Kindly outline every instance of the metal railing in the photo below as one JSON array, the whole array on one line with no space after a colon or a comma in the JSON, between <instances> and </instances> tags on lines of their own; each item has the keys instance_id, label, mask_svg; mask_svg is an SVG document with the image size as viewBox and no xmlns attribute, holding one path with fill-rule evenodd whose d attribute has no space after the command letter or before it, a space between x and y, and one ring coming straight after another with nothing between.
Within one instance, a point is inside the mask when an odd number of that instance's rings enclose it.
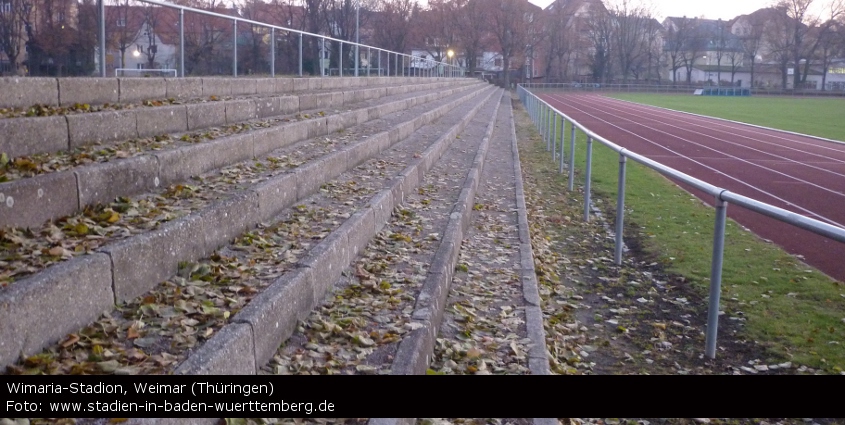
<instances>
[{"instance_id":1,"label":"metal railing","mask_svg":"<svg viewBox=\"0 0 845 425\"><path fill-rule=\"evenodd\" d=\"M596 141L619 154L617 204L615 226L615 247L614 260L617 265L622 265L626 166L629 158L651 169L704 192L714 197L716 211L713 240L705 353L710 359L715 358L724 247L727 204L731 203L755 212L834 240L845 243L845 228L835 226L729 191L693 177L620 146L602 137L541 99L524 86L519 85L516 92L534 122L554 160L560 157L559 172L563 174L564 168L568 168L568 187L570 191L574 190L574 158L576 129L580 129L586 136L586 147L584 220L589 222L591 201L592 144ZM564 160L565 125L568 120L571 124L568 166ZM560 133L560 152L557 148L558 120L562 123Z\"/></svg>"},{"instance_id":2,"label":"metal railing","mask_svg":"<svg viewBox=\"0 0 845 425\"><path fill-rule=\"evenodd\" d=\"M339 43L338 64L339 76L344 76L343 56L344 44L349 46L349 52L355 51L354 66L354 75L357 77L361 68L358 63L358 51L366 48L368 59L374 51L378 59L378 68L382 68L381 58L384 53L386 63L384 76L398 76L403 75L425 77L463 77L466 69L455 65L385 49L308 32L201 9L184 6L156 0L136 0L141 2L172 9L179 10L179 45L178 49L179 77L185 77L185 12L189 12L229 20L233 26L233 60L232 64L233 76L238 76L238 24L242 23L270 29L271 76L275 76L275 34L277 30L287 33L298 34L298 75L303 76L303 36L314 37L321 42L321 58L326 49L326 41ZM98 14L99 73L101 77L106 77L106 25L105 0L97 0ZM326 76L322 68L319 76Z\"/></svg>"}]
</instances>

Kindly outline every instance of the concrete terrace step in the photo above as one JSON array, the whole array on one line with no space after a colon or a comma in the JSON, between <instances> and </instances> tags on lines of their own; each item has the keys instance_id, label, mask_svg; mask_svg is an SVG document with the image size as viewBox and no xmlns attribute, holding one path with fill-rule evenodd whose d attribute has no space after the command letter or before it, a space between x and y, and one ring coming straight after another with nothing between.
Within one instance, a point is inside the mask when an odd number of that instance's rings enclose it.
<instances>
[{"instance_id":1,"label":"concrete terrace step","mask_svg":"<svg viewBox=\"0 0 845 425\"><path fill-rule=\"evenodd\" d=\"M157 103L114 103L113 107L98 111L86 104L81 110L65 105L51 116L0 118L0 150L13 158L22 156L67 151L93 144L107 145L122 140L151 137L169 133L191 131L222 125L301 112L318 108L335 108L366 100L412 91L450 87L470 83L466 80L446 79L413 85L395 83L392 78L386 78L368 86L341 87L296 93L286 91L251 94L237 93L233 99L227 94L208 95L200 98L160 97L148 96ZM240 86L240 81L223 80L234 86ZM220 94L224 90L213 90ZM357 81L349 80L350 85Z\"/></svg>"},{"instance_id":2,"label":"concrete terrace step","mask_svg":"<svg viewBox=\"0 0 845 425\"><path fill-rule=\"evenodd\" d=\"M185 138L177 135L162 142L133 146L134 152L124 154L132 156L122 159L111 154L101 162L75 167L71 163L63 170L7 182L0 184L0 190L5 202L0 207L4 214L0 215L0 227L37 227L47 221L78 212L93 204L109 202L119 196L130 196L182 181L192 175L200 174L228 164L260 156L276 148L307 138L326 134L374 119L387 113L479 86L475 84L460 84L448 89L436 84L436 88L417 92L396 94L348 105L351 110L343 112L336 110L319 110L311 114L299 114L300 120L279 119L261 124L268 127L251 130L251 126L240 127L240 131L210 140L207 133Z\"/></svg>"},{"instance_id":3,"label":"concrete terrace step","mask_svg":"<svg viewBox=\"0 0 845 425\"><path fill-rule=\"evenodd\" d=\"M335 292L308 316L289 340L277 350L270 363L264 367L264 372L282 374L388 374L414 366L417 358L425 359L426 355L416 348L420 332L426 333L425 326L413 317L415 306L431 284L450 276L460 243L464 216L472 206L472 200L479 176L478 167L483 161L503 92L498 89L493 97L479 107L478 113L469 120L465 128L426 153L423 158L441 159L434 162L427 173L418 177L411 191L403 191L405 195L401 203L394 203L394 211L384 228L379 231L335 285ZM294 279L287 287L299 285Z\"/></svg>"},{"instance_id":4,"label":"concrete terrace step","mask_svg":"<svg viewBox=\"0 0 845 425\"><path fill-rule=\"evenodd\" d=\"M318 191L322 185L349 169L405 138L415 130L467 102L471 104L480 91L476 88L467 93L461 92L433 104L423 104L392 114L393 118L384 118L382 129L373 123L362 140L342 146L326 146L329 154L312 158L291 172L264 175L269 179L239 182L245 188L227 192L227 196L214 196L214 202L155 229L100 248L95 253L52 266L0 291L0 321L9 325L0 330L0 364L8 364L23 356L37 352L84 325L92 322L102 311L110 311L116 302L122 316L122 305L180 271L180 263L193 261L209 255L241 233L260 223L270 221L286 208ZM288 147L287 153L314 150L315 140L310 145ZM279 157L271 155L267 162L279 161Z\"/></svg>"},{"instance_id":5,"label":"concrete terrace step","mask_svg":"<svg viewBox=\"0 0 845 425\"><path fill-rule=\"evenodd\" d=\"M146 78L127 77L123 78L58 78L36 77L0 77L0 92L5 94L0 100L0 108L26 108L34 105L69 106L76 104L106 104L129 103L155 99L175 98L184 100L188 99L229 96L263 95L357 88L387 84L399 84L403 85L448 80L448 78L402 77L350 77L328 78L313 77L303 78L294 77L264 78L228 77Z\"/></svg>"},{"instance_id":6,"label":"concrete terrace step","mask_svg":"<svg viewBox=\"0 0 845 425\"><path fill-rule=\"evenodd\" d=\"M350 217L316 246L300 261L301 267L285 273L237 315L232 322L177 369L176 373L191 374L247 374L256 373L273 358L280 344L289 338L295 329L298 321L308 317L315 305L319 304L348 274L350 264L388 222L394 208L416 193L422 177L438 172L435 164L442 161L441 157L456 141L456 137L483 108L499 91L492 90L464 105L465 115L452 114L418 131L409 139L370 162L339 177L338 182L355 182L374 195L348 206L344 199L322 193L306 200L305 206L331 212L343 211L342 215Z\"/></svg>"}]
</instances>

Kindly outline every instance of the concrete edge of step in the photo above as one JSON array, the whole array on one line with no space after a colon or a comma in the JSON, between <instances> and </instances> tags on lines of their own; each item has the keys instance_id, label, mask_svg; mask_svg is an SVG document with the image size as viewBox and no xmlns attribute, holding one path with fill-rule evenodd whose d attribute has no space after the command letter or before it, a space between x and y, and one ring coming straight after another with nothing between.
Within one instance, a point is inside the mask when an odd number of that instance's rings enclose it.
<instances>
[{"instance_id":1,"label":"concrete edge of step","mask_svg":"<svg viewBox=\"0 0 845 425\"><path fill-rule=\"evenodd\" d=\"M504 90L497 90L498 98L493 114L471 168L467 173L465 183L451 214L443 236L432 261L431 266L422 287L411 317L423 326L413 331L401 341L394 357L391 374L396 375L417 375L426 373L434 347L434 343L445 309L446 300L463 238L470 222L475 194L479 185L479 179L495 125L498 112L504 97Z\"/></svg>"},{"instance_id":2,"label":"concrete edge of step","mask_svg":"<svg viewBox=\"0 0 845 425\"><path fill-rule=\"evenodd\" d=\"M540 296L534 263L534 259L530 236L530 230L527 217L527 209L524 194L524 187L520 162L513 109L509 102L509 117L508 122L512 135L512 152L514 159L514 166L519 233L520 237L521 279L523 290L523 295L526 302L526 325L531 346L529 350L529 369L533 375L551 375L549 364L545 336L544 322Z\"/></svg>"}]
</instances>

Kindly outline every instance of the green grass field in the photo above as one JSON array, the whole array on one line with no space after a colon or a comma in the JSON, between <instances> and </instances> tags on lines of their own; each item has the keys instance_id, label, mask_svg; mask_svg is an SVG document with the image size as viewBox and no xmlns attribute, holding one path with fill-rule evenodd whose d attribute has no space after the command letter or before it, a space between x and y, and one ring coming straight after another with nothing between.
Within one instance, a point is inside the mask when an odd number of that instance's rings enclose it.
<instances>
[{"instance_id":1,"label":"green grass field","mask_svg":"<svg viewBox=\"0 0 845 425\"><path fill-rule=\"evenodd\" d=\"M831 279L796 259L775 245L763 241L729 219L725 244L722 290L722 309L730 316L741 315L746 318L747 337L759 341L773 353L773 358L762 361L789 361L839 374L845 367L845 286ZM714 218L713 210L659 174L639 164L629 161L626 182L626 234L636 234L647 252L657 256L669 272L683 276L705 295L709 284ZM740 100L733 107L745 114L745 120L763 125L773 125L772 110L788 116L786 103L774 109L756 109L772 99L703 99L696 97L637 95L624 98L699 113L719 110L725 118L736 119L741 118L729 114L725 105ZM594 142L592 187L595 196L602 198L609 220L613 219L617 189L618 154ZM576 144L576 185L582 185L586 154L584 135L579 133ZM827 105L825 114L839 114L840 127L845 113L845 101L833 101L844 108L833 111L832 101L812 99L810 103L820 101ZM828 124L829 133L814 132L820 136L845 138L845 134L834 132L836 125ZM566 126L566 158L569 150L569 126ZM808 118L811 109L802 109ZM804 99L792 100L800 105Z\"/></svg>"},{"instance_id":2,"label":"green grass field","mask_svg":"<svg viewBox=\"0 0 845 425\"><path fill-rule=\"evenodd\" d=\"M607 95L613 98L738 121L838 140L845 141L845 98L802 98L780 97L731 97L682 95L634 94L620 93Z\"/></svg>"}]
</instances>

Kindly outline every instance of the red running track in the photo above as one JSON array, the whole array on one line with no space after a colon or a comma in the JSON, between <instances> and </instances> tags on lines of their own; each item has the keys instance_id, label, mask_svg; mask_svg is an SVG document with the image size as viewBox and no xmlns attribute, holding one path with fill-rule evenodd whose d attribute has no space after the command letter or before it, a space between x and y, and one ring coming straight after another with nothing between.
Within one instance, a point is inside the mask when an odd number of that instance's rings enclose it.
<instances>
[{"instance_id":1,"label":"red running track","mask_svg":"<svg viewBox=\"0 0 845 425\"><path fill-rule=\"evenodd\" d=\"M597 94L564 93L540 95L551 105L610 141L699 179L742 195L836 226L845 227L845 144L832 142L710 118L696 116L609 98ZM728 216L762 237L770 240L837 280L845 281L845 244L829 239L737 206L728 205ZM710 205L714 204L713 197L686 185L681 186Z\"/></svg>"}]
</instances>

